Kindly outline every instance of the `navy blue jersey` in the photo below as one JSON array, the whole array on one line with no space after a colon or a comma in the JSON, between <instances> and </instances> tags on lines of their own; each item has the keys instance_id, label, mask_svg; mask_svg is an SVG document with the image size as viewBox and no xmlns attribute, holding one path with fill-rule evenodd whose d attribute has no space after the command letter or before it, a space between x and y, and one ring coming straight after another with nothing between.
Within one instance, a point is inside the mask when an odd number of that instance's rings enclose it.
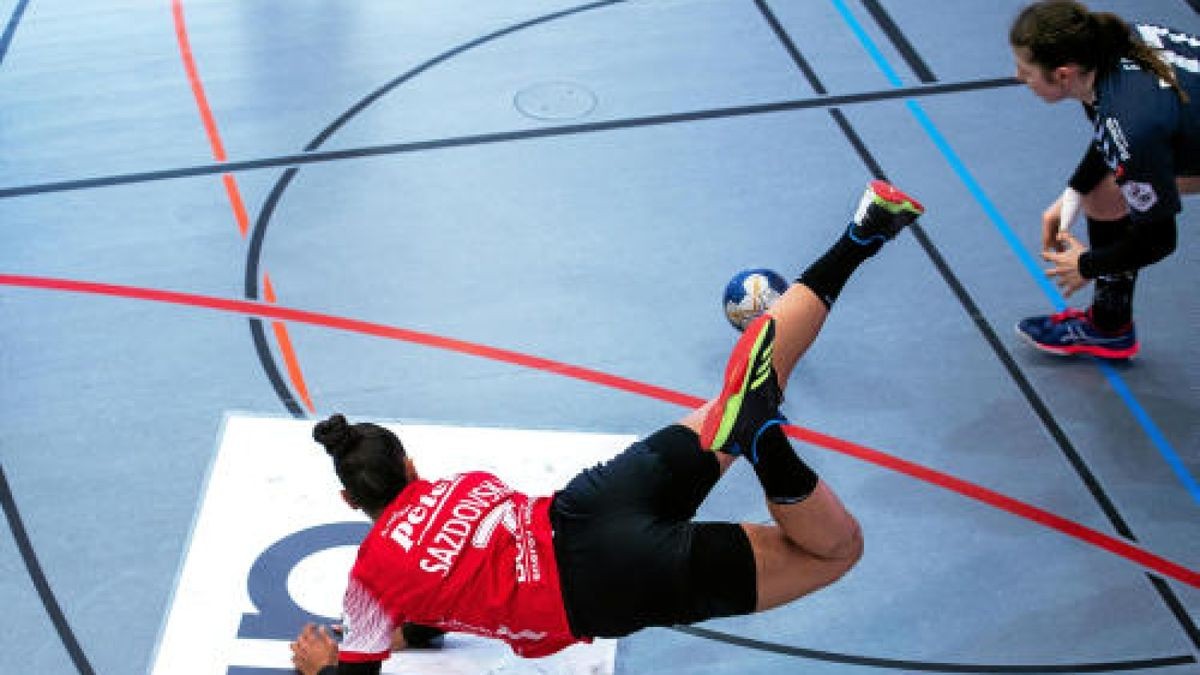
<instances>
[{"instance_id":1,"label":"navy blue jersey","mask_svg":"<svg viewBox=\"0 0 1200 675\"><path fill-rule=\"evenodd\" d=\"M1180 199L1175 179L1178 175L1200 175L1200 38L1168 28L1139 24L1133 27L1143 42L1157 50L1161 58L1172 66L1179 83L1191 100L1185 105L1174 90L1156 76L1129 60L1123 60L1115 70L1100 75L1096 83L1096 103L1086 108L1094 124L1094 143L1121 187L1135 222L1174 216L1180 209Z\"/></svg>"}]
</instances>

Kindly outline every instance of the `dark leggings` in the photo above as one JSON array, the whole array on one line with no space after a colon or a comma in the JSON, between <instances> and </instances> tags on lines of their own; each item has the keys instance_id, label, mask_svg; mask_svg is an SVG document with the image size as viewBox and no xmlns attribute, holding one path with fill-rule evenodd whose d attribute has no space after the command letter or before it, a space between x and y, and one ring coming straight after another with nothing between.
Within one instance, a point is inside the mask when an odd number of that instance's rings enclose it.
<instances>
[{"instance_id":1,"label":"dark leggings","mask_svg":"<svg viewBox=\"0 0 1200 675\"><path fill-rule=\"evenodd\" d=\"M573 633L579 637L620 637L645 627L687 624L712 618L753 612L757 601L754 551L739 524L692 522L697 509L721 475L715 455L700 448L696 433L680 425L671 425L634 444L612 460L582 472L554 497L550 514L555 533L554 546L560 574L567 616Z\"/></svg>"},{"instance_id":2,"label":"dark leggings","mask_svg":"<svg viewBox=\"0 0 1200 675\"><path fill-rule=\"evenodd\" d=\"M1106 274L1096 277L1091 310L1093 323L1102 330L1113 331L1120 330L1132 321L1132 307L1137 274L1136 270ZM1131 219L1127 216L1117 221L1102 221L1087 218L1089 244L1093 250L1103 251L1112 247L1130 236L1129 230L1134 226Z\"/></svg>"}]
</instances>

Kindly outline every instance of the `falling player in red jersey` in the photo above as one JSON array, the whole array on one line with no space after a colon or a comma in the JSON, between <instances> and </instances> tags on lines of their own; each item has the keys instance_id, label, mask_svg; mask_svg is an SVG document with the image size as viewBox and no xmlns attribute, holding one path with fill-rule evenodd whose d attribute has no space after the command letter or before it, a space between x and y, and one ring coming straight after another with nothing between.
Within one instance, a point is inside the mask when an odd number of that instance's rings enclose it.
<instances>
[{"instance_id":1,"label":"falling player in red jersey","mask_svg":"<svg viewBox=\"0 0 1200 675\"><path fill-rule=\"evenodd\" d=\"M766 610L794 600L836 581L858 561L864 546L858 524L831 489L796 454L781 428L785 421L778 410L789 374L817 335L839 293L857 267L923 212L923 206L884 182L871 183L849 228L765 314L748 326L732 352L719 395L689 415L639 441L608 462L584 471L550 497L518 493L491 473L469 472L435 480L423 480L396 435L371 423L350 424L339 414L316 425L313 436L331 454L347 502L375 521L361 544L344 597L344 635L339 647L322 627L306 626L292 646L294 666L305 675L376 673L393 650L422 644L448 630L503 640L520 656L536 658L596 637L620 637L650 626L668 626ZM774 524L695 522L696 510L723 473L740 455L750 461L762 486Z\"/></svg>"}]
</instances>

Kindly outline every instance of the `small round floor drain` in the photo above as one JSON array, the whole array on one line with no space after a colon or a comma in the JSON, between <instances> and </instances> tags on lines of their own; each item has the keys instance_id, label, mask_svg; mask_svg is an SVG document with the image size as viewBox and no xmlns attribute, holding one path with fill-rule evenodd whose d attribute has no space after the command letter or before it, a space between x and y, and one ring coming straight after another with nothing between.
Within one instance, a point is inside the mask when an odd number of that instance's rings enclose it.
<instances>
[{"instance_id":1,"label":"small round floor drain","mask_svg":"<svg viewBox=\"0 0 1200 675\"><path fill-rule=\"evenodd\" d=\"M596 107L596 97L591 91L580 85L567 82L547 82L533 85L518 92L514 100L516 108L524 115L539 120L567 120L581 118L590 113Z\"/></svg>"}]
</instances>

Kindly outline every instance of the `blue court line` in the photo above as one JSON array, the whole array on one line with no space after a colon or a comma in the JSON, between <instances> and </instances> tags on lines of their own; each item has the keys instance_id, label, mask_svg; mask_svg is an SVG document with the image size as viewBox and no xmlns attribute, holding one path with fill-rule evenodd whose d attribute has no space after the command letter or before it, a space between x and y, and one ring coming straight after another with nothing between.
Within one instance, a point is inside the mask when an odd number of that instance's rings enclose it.
<instances>
[{"instance_id":1,"label":"blue court line","mask_svg":"<svg viewBox=\"0 0 1200 675\"><path fill-rule=\"evenodd\" d=\"M1057 310L1061 311L1067 307L1067 301L1048 279L1039 263L1025 247L953 149L916 100L906 99L906 106L995 226L999 232ZM1197 504L1200 504L1200 485L1191 474L1182 459L1137 399L1113 366L1099 359L1094 359L1113 390L1127 407ZM901 88L904 83L863 27L850 11L843 0L831 0L838 12L893 87Z\"/></svg>"}]
</instances>

